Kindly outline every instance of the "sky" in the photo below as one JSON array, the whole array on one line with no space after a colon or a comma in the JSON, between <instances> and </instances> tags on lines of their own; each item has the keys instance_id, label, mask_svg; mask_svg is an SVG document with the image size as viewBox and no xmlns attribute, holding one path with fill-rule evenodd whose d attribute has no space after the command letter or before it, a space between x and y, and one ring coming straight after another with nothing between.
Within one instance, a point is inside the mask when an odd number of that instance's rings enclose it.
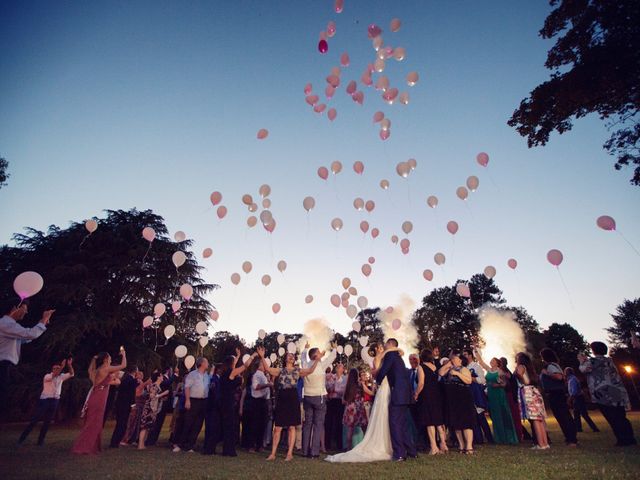
<instances>
[{"instance_id":1,"label":"sky","mask_svg":"<svg viewBox=\"0 0 640 480\"><path fill-rule=\"evenodd\" d=\"M550 8L543 2L346 1L343 13L335 14L332 1L273 1L3 2L0 8L0 154L10 161L10 184L0 190L0 243L11 243L11 236L28 226L40 229L104 215L104 209L151 209L164 218L171 233L182 229L195 243L194 251L205 268L204 279L222 286L209 297L221 314L212 330L228 330L254 341L259 329L298 332L309 318L324 317L338 332L350 331L351 318L328 302L332 294L342 294L341 279L348 276L371 307L393 305L406 294L418 305L429 290L467 278L492 264L498 270L495 279L510 305L523 305L543 327L555 322L572 324L590 340L603 339L616 305L640 292L640 256L624 240L640 249L639 188L629 185L630 171L617 172L602 145L609 135L602 121L592 116L576 121L573 130L561 136L554 134L547 146L533 149L506 122L521 100L550 74L543 66L551 42L537 35ZM365 98L360 107L344 91L376 57L366 30L372 22L382 27L384 44L407 49L404 61L387 60L384 73L395 87L410 94L409 105L385 104L376 90L357 83ZM270 236L260 224L250 229L241 196L248 193L260 204L258 188L268 183L276 229ZM325 79L345 51L351 58L350 66L342 69L340 86L331 100L324 98ZM309 108L303 92L306 83L338 114L333 122ZM414 224L407 256L390 239L407 219ZM380 110L391 120L391 138L382 142L371 117ZM481 186L463 202L454 194L470 175L478 175ZM318 35L332 19L337 26L325 55L317 52ZM229 214L220 221L208 198L212 191L220 191ZM343 164L342 172L321 181L315 171L337 160ZM605 214L615 217L619 233L597 229L595 218ZM414 157L418 166L405 180L396 174L396 164ZM555 247L565 254L558 271L546 261L546 252ZM356 196L376 203L372 213L356 211L351 204ZM362 219L381 231L377 239L359 232ZM490 155L489 167L481 167L474 158L482 150ZM317 204L309 214L302 207L302 199L310 194ZM409 88L404 78L411 71L419 72L420 82ZM376 258L368 279L360 271L370 256ZM444 228L450 219L461 226L454 238ZM388 29L392 18L400 18L403 27L395 34ZM436 251L447 255L443 269L433 264ZM430 210L425 201L430 194L439 197L439 207ZM329 224L337 216L345 227L334 233ZM356 176L351 165L362 160L365 173ZM432 283L421 278L424 269L434 270ZM245 276L240 265L251 260L253 271ZM261 127L270 130L267 140L255 138ZM229 278L234 271L243 274L238 287ZM267 288L259 280L264 273L274 278ZM202 260L201 251L211 246L214 256ZM518 259L517 270L507 268L508 258ZM286 260L286 272L277 272L277 261ZM276 301L283 309L275 316L270 309ZM383 178L391 182L388 191L378 187Z\"/></svg>"}]
</instances>

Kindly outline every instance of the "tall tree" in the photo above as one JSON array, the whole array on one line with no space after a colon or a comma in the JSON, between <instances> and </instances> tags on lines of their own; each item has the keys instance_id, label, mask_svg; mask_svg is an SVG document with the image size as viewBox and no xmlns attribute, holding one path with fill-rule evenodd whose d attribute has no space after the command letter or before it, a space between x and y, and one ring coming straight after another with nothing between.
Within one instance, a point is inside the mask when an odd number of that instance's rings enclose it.
<instances>
[{"instance_id":1,"label":"tall tree","mask_svg":"<svg viewBox=\"0 0 640 480\"><path fill-rule=\"evenodd\" d=\"M614 132L604 146L609 153L617 157L615 167L618 171L625 166L635 165L631 183L640 186L640 125L639 121L640 103L640 3L636 0L549 0L553 8L539 33L543 39L556 38L556 43L548 53L545 66L552 71L551 78L535 88L514 112L508 123L527 139L529 147L547 144L552 131L556 131L560 134L571 130L573 120L594 113L608 122L608 128Z\"/></svg>"},{"instance_id":2,"label":"tall tree","mask_svg":"<svg viewBox=\"0 0 640 480\"><path fill-rule=\"evenodd\" d=\"M9 165L8 161L4 158L0 157L0 188L7 185L7 180L10 176L7 171Z\"/></svg>"},{"instance_id":3,"label":"tall tree","mask_svg":"<svg viewBox=\"0 0 640 480\"><path fill-rule=\"evenodd\" d=\"M616 307L616 313L611 315L615 326L606 329L609 335L609 339L616 348L628 348L632 347L631 341L632 335L636 335L640 334L640 297L633 300L624 299L624 302Z\"/></svg>"},{"instance_id":4,"label":"tall tree","mask_svg":"<svg viewBox=\"0 0 640 480\"><path fill-rule=\"evenodd\" d=\"M545 346L554 350L559 358L561 367L571 367L578 368L577 354L586 352L588 345L583 336L573 327L567 323L561 324L553 323L542 333L544 334Z\"/></svg>"}]
</instances>

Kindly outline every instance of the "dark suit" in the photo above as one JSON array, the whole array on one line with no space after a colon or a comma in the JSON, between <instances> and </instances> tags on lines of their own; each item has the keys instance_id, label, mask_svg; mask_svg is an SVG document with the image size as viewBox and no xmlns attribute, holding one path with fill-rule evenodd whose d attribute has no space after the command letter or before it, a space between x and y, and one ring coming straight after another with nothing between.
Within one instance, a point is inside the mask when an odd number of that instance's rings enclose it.
<instances>
[{"instance_id":1,"label":"dark suit","mask_svg":"<svg viewBox=\"0 0 640 480\"><path fill-rule=\"evenodd\" d=\"M122 378L117 390L117 395L115 403L115 409L116 425L113 432L110 444L110 447L117 448L122 440L125 434L131 409L131 405L135 403L135 393L138 383L130 373L125 373Z\"/></svg>"},{"instance_id":2,"label":"dark suit","mask_svg":"<svg viewBox=\"0 0 640 480\"><path fill-rule=\"evenodd\" d=\"M391 390L391 398L389 408L389 418L391 438L394 459L406 458L408 456L416 456L416 450L408 423L410 417L408 409L411 402L411 388L410 379L405 366L398 352L390 352L385 355L383 363L376 377L377 384L381 384L386 376Z\"/></svg>"}]
</instances>

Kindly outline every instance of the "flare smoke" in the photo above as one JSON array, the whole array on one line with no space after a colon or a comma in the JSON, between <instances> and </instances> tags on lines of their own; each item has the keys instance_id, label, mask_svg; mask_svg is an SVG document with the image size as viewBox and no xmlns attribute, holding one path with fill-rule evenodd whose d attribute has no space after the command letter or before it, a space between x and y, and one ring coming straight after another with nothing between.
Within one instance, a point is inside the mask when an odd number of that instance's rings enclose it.
<instances>
[{"instance_id":1,"label":"flare smoke","mask_svg":"<svg viewBox=\"0 0 640 480\"><path fill-rule=\"evenodd\" d=\"M395 338L398 342L399 346L404 352L403 360L408 364L408 356L412 353L417 353L417 346L419 338L416 328L412 320L412 316L415 308L415 302L407 295L405 294L400 297L398 304L393 306L393 312L387 313L386 309L381 309L378 314L385 341L390 338ZM400 320L401 324L397 330L394 330L392 325L395 319Z\"/></svg>"},{"instance_id":2,"label":"flare smoke","mask_svg":"<svg viewBox=\"0 0 640 480\"><path fill-rule=\"evenodd\" d=\"M482 353L483 359L488 363L491 358L506 357L509 363L510 369L515 368L515 355L519 352L526 350L526 343L523 331L517 322L515 313L509 310L499 310L493 307L487 306L482 306L479 311L480 327L480 336L485 344Z\"/></svg>"}]
</instances>

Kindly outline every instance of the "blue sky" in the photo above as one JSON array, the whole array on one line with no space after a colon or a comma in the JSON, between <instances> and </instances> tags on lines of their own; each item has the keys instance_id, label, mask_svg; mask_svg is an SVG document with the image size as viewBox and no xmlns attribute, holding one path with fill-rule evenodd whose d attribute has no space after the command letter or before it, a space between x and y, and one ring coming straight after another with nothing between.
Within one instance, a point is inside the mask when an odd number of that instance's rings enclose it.
<instances>
[{"instance_id":1,"label":"blue sky","mask_svg":"<svg viewBox=\"0 0 640 480\"><path fill-rule=\"evenodd\" d=\"M629 172L614 172L612 159L600 147L609 135L598 118L580 119L569 134L553 136L548 147L532 149L505 123L522 98L549 74L542 66L551 43L536 36L549 10L545 2L383 2L347 0L343 14L334 14L331 1L75 2L3 2L0 9L0 153L10 161L10 184L0 191L0 241L6 242L26 225L42 229L101 215L104 209L150 208L165 218L171 233L181 229L196 241L195 252L211 246L215 255L205 261L206 279L224 286L210 298L222 314L216 329L227 329L253 340L258 329L298 331L306 319L324 315L337 330L348 331L351 320L329 304L330 294L341 293L340 280L347 275L372 305L393 305L404 292L419 302L429 290L482 271L487 264L497 267L496 281L511 304L525 306L542 325L569 321L590 340L602 338L616 304L638 295L640 259L618 234L598 230L594 220L601 214L613 215L626 238L639 248L640 228L637 212L640 189L628 185ZM402 62L386 61L391 83L412 96L408 106L384 104L376 90L359 85L366 95L363 107L354 103L343 90L375 58L366 25L379 23L386 44L406 47L408 57ZM341 85L329 105L339 112L334 122L314 113L304 101L303 86L310 81L323 100L325 79L343 51L349 53L352 66L343 69ZM271 185L272 212L279 224L271 237L260 227L247 229L243 193L257 198L262 183ZM413 222L411 254L404 256L389 240L405 219ZM465 204L456 198L455 190L470 175L480 176L480 187ZM391 138L383 143L370 119L380 109L392 120ZM571 303L556 271L544 259L550 248L562 249L566 259L560 268L571 297ZM338 25L326 56L317 53L318 34L331 19ZM230 214L219 223L208 199L213 190L222 192ZM337 159L344 164L343 172L323 183L314 172ZM396 163L415 157L419 166L406 181L395 173ZM234 288L228 277L248 259L255 269ZM372 215L353 210L354 197L377 202ZM358 225L363 218L382 232L376 240L361 235ZM359 270L370 255L376 258L371 277L364 279ZM410 89L402 80L410 70L420 73L420 82ZM450 219L461 224L454 243L444 227ZM489 152L491 160L486 170L474 161L478 151ZM433 264L433 255L440 250L449 257L442 271ZM308 216L301 205L307 194L316 198L316 207ZM341 217L346 227L337 234L328 227L332 218ZM426 206L427 195L438 195L441 204L434 212ZM390 33L388 24L394 16L403 20L400 32ZM364 176L356 176L351 167L357 159L365 163ZM434 282L426 283L420 275L426 267L435 271ZM282 276L274 264L284 258L290 266ZM266 290L259 282L265 272L275 279ZM505 266L511 256L520 262L515 273ZM273 302L282 303L282 312L275 317L270 311ZM268 140L255 139L259 128L269 129ZM392 183L386 193L377 186L384 177ZM311 305L303 303L307 293L316 297Z\"/></svg>"}]
</instances>

